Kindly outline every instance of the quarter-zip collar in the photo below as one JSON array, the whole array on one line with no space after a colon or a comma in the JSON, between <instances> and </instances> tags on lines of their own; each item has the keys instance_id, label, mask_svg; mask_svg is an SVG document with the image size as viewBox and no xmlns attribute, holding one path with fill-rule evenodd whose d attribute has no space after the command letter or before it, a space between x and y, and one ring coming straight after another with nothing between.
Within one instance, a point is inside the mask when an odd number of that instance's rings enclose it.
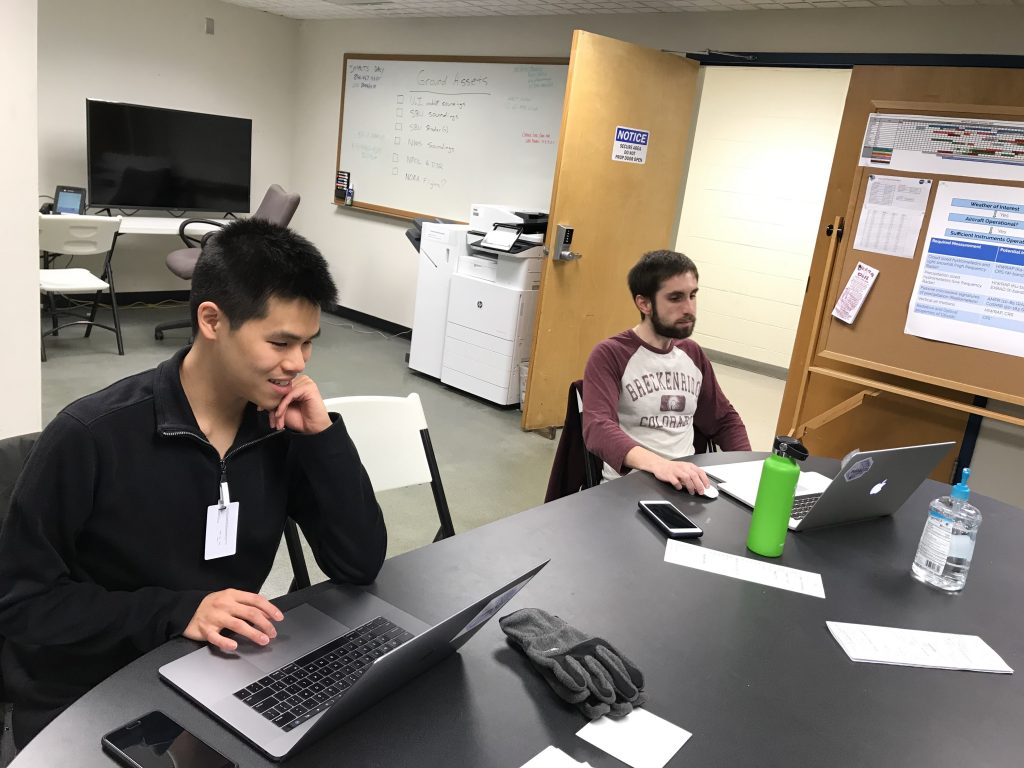
<instances>
[{"instance_id":1,"label":"quarter-zip collar","mask_svg":"<svg viewBox=\"0 0 1024 768\"><path fill-rule=\"evenodd\" d=\"M187 435L209 444L196 419L181 384L180 371L183 361L192 346L185 346L167 360L157 366L154 372L154 404L158 434L165 436ZM267 414L257 410L256 405L250 402L245 407L236 437L225 458L243 448L279 433L270 427Z\"/></svg>"}]
</instances>

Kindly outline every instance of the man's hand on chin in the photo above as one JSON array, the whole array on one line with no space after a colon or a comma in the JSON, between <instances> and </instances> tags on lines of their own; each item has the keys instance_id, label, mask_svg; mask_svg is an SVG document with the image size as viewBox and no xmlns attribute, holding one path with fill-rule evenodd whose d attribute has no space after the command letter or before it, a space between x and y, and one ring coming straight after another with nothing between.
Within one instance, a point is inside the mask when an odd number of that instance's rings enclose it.
<instances>
[{"instance_id":1,"label":"man's hand on chin","mask_svg":"<svg viewBox=\"0 0 1024 768\"><path fill-rule=\"evenodd\" d=\"M274 409L268 410L269 422L273 429L286 429L307 434L314 434L322 431L331 426L331 421L318 388L314 381L307 375L301 374L292 381L291 389Z\"/></svg>"}]
</instances>

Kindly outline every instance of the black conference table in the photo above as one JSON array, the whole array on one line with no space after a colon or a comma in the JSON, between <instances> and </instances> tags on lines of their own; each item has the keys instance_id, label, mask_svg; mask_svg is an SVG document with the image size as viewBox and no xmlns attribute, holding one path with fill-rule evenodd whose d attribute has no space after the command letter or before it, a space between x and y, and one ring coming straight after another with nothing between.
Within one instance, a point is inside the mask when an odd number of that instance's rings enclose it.
<instances>
[{"instance_id":1,"label":"black conference table","mask_svg":"<svg viewBox=\"0 0 1024 768\"><path fill-rule=\"evenodd\" d=\"M1014 766L1024 764L1024 682L1020 676L851 663L824 626L831 620L980 635L1014 669L1024 664L1024 593L1020 567L1024 528L1022 511L979 495L973 500L985 515L966 589L959 595L945 594L912 580L909 571L930 500L949 488L929 479L894 517L789 536L780 564L822 573L825 600L664 563L665 540L635 509L639 498L669 498L706 530L699 545L742 556L750 512L724 495L713 501L681 494L641 472L388 560L371 591L425 620L436 621L549 557L552 561L508 607L541 607L614 642L646 672L649 710L694 734L670 762L670 766ZM575 736L586 720L557 699L492 621L459 652L288 762L295 766L459 766L517 768L550 744L596 767L623 764ZM45 729L13 762L14 768L113 765L100 749L100 735L152 709L161 709L242 766L270 765L260 755L157 679L157 667L197 647L178 639L156 649L96 687ZM765 455L722 453L696 457L705 466ZM279 600L284 609L331 585L325 582ZM806 467L833 475L839 462L811 458Z\"/></svg>"}]
</instances>

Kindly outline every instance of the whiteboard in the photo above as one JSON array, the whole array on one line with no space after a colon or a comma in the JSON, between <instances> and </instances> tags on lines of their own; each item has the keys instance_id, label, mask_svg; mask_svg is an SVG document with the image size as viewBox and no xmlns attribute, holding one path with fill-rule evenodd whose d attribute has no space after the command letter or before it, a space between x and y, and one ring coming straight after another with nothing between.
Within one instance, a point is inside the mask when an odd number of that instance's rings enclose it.
<instances>
[{"instance_id":1,"label":"whiteboard","mask_svg":"<svg viewBox=\"0 0 1024 768\"><path fill-rule=\"evenodd\" d=\"M338 171L348 172L354 206L405 217L430 216L466 221L472 203L493 203L547 210L550 202L568 67L564 60L538 59L505 60L412 58L349 54L345 57L338 153ZM343 203L344 190L336 187L336 203Z\"/></svg>"}]
</instances>

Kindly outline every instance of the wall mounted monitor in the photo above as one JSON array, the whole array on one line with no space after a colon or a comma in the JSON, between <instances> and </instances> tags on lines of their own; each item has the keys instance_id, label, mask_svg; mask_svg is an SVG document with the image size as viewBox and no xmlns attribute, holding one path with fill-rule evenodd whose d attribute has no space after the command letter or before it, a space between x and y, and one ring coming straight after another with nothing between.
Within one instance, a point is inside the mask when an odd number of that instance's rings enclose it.
<instances>
[{"instance_id":1,"label":"wall mounted monitor","mask_svg":"<svg viewBox=\"0 0 1024 768\"><path fill-rule=\"evenodd\" d=\"M86 103L88 192L90 206L144 209L245 213L250 211L252 123L250 119L88 99Z\"/></svg>"}]
</instances>

